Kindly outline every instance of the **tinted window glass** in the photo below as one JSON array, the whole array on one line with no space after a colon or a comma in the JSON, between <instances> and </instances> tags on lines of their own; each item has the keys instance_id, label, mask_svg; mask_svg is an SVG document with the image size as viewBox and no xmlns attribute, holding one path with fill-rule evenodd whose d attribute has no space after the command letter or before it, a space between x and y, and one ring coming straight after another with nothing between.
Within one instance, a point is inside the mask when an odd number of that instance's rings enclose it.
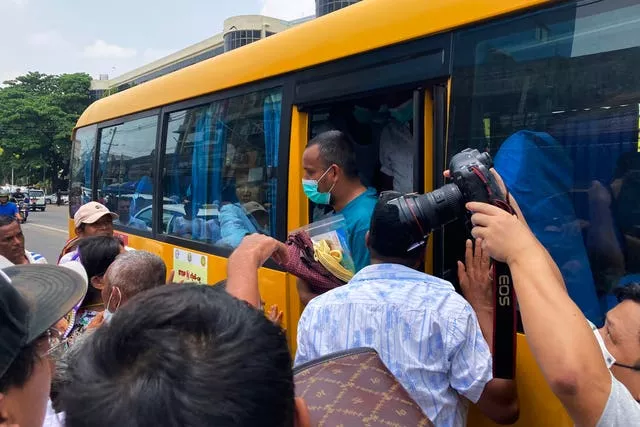
<instances>
[{"instance_id":1,"label":"tinted window glass","mask_svg":"<svg viewBox=\"0 0 640 427\"><path fill-rule=\"evenodd\" d=\"M172 220L165 222L165 233L180 237L232 248L238 245L245 235L258 232L268 234L275 233L277 205L277 177L281 107L281 89L252 93L169 114L168 121L165 163L164 196L172 202L165 202L164 211Z\"/></svg>"},{"instance_id":2,"label":"tinted window glass","mask_svg":"<svg viewBox=\"0 0 640 427\"><path fill-rule=\"evenodd\" d=\"M92 184L91 185L93 163L96 144L97 125L94 125L78 129L75 134L75 138L72 145L70 172L70 195L69 199L70 211L71 218L81 205L91 200Z\"/></svg>"},{"instance_id":3,"label":"tinted window glass","mask_svg":"<svg viewBox=\"0 0 640 427\"><path fill-rule=\"evenodd\" d=\"M522 207L528 223L560 267L570 295L591 321L601 324L605 312L616 303L611 290L640 279L640 165L638 137L640 90L640 5L626 0L572 3L543 11L462 32L456 38L452 100L451 145L447 151L450 156L468 146L492 152L497 169ZM463 228L459 225L447 227L445 241L446 270L455 272L455 259L461 259Z\"/></svg>"},{"instance_id":4,"label":"tinted window glass","mask_svg":"<svg viewBox=\"0 0 640 427\"><path fill-rule=\"evenodd\" d=\"M120 218L114 221L114 225L141 231L149 231L149 225L143 220L137 218L146 208L151 212L153 199L153 171L157 125L157 115L145 118L129 121L122 124L101 129L100 136L100 162L101 176L99 180L99 190L98 199L113 211L119 212Z\"/></svg>"}]
</instances>

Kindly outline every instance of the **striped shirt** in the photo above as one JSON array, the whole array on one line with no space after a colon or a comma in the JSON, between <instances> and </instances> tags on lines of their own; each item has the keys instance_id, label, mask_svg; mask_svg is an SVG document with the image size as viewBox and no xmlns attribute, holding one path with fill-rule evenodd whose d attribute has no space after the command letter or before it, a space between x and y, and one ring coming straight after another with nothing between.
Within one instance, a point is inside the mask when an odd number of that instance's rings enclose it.
<instances>
[{"instance_id":1,"label":"striped shirt","mask_svg":"<svg viewBox=\"0 0 640 427\"><path fill-rule=\"evenodd\" d=\"M29 262L29 264L47 264L47 262L46 258L42 255L38 253L25 250L25 255Z\"/></svg>"},{"instance_id":2,"label":"striped shirt","mask_svg":"<svg viewBox=\"0 0 640 427\"><path fill-rule=\"evenodd\" d=\"M462 396L474 403L478 401L486 385L492 378L492 360L490 351L481 331L475 314L469 303L456 292L450 283L398 264L377 264L366 267L355 275L347 285L335 289L313 299L305 309L298 325L298 345L295 363L298 365L330 353L360 347L374 348L385 363L436 426L466 426L468 403Z\"/></svg>"}]
</instances>

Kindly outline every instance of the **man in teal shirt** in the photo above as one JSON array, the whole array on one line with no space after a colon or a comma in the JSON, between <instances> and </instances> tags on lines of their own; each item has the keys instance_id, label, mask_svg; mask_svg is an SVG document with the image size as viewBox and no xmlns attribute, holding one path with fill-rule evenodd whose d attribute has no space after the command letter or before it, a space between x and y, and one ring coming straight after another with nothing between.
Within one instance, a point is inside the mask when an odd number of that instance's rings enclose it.
<instances>
[{"instance_id":1,"label":"man in teal shirt","mask_svg":"<svg viewBox=\"0 0 640 427\"><path fill-rule=\"evenodd\" d=\"M350 249L357 272L369 264L369 253L365 243L365 236L369 229L372 213L377 201L376 191L372 188L366 188L362 183L359 177L352 142L344 133L336 130L320 133L310 141L303 155L302 160L304 172L303 181L303 188L305 193L310 200L318 205L330 205L334 213L343 215L346 222ZM302 302L306 303L317 295L312 293L307 284L298 279L298 288Z\"/></svg>"}]
</instances>

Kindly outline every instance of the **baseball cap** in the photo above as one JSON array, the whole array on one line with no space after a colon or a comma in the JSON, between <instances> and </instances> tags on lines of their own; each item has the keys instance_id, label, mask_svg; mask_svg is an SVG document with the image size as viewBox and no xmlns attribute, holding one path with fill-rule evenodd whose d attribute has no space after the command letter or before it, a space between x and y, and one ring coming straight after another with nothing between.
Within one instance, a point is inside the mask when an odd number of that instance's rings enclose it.
<instances>
[{"instance_id":1,"label":"baseball cap","mask_svg":"<svg viewBox=\"0 0 640 427\"><path fill-rule=\"evenodd\" d=\"M107 207L100 203L93 201L85 204L80 207L74 216L74 222L76 229L82 224L91 224L97 222L101 218L106 215L111 215L112 219L118 219L119 215L115 213L110 211Z\"/></svg>"},{"instance_id":2,"label":"baseball cap","mask_svg":"<svg viewBox=\"0 0 640 427\"><path fill-rule=\"evenodd\" d=\"M74 308L85 296L87 289L87 278L79 273L77 268L70 266L63 267L43 264L13 265L4 258L0 263L0 323L0 377L4 375L22 349L36 340Z\"/></svg>"},{"instance_id":3,"label":"baseball cap","mask_svg":"<svg viewBox=\"0 0 640 427\"><path fill-rule=\"evenodd\" d=\"M265 208L260 204L258 202L252 201L248 202L243 205L247 213L251 214L258 211L267 212Z\"/></svg>"}]
</instances>

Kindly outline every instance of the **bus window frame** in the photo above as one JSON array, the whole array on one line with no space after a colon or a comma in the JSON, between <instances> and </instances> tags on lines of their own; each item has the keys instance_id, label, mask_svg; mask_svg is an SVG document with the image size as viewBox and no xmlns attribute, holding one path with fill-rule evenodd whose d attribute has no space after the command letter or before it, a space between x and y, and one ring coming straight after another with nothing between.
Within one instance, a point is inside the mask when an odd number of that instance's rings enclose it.
<instances>
[{"instance_id":1,"label":"bus window frame","mask_svg":"<svg viewBox=\"0 0 640 427\"><path fill-rule=\"evenodd\" d=\"M165 172L164 167L169 114L175 112L207 105L211 103L249 94L279 88L282 94L280 128L280 136L278 158L278 169L275 176L278 180L277 189L278 195L285 195L288 189L290 136L294 89L294 82L290 75L253 83L178 102L161 107L159 123L161 129L158 133L156 165L159 180L154 189L154 209L152 227L152 238L157 241L168 244L194 250L216 256L228 258L235 248L223 247L208 243L183 238L166 234L161 232L163 191L162 184ZM284 205L286 209L281 209L282 213L276 213L276 230L272 237L283 242L287 236L287 214L288 206ZM284 271L283 267L268 259L265 267L275 270Z\"/></svg>"},{"instance_id":2,"label":"bus window frame","mask_svg":"<svg viewBox=\"0 0 640 427\"><path fill-rule=\"evenodd\" d=\"M119 117L105 122L98 123L96 135L96 149L94 155L94 164L93 162L94 171L92 174L92 200L97 200L98 190L98 186L101 176L102 171L99 169L100 165L100 143L103 129L124 124L133 121L159 115L161 108L156 108L128 115ZM114 228L116 231L148 238L153 238L153 231L141 230L114 224ZM157 127L156 132L156 138L154 142L154 148L157 149L158 141L158 133L159 129ZM157 126L161 123L160 117L158 117ZM155 211L155 199L152 204ZM154 177L158 170L154 170ZM155 184L153 197L155 198Z\"/></svg>"},{"instance_id":3,"label":"bus window frame","mask_svg":"<svg viewBox=\"0 0 640 427\"><path fill-rule=\"evenodd\" d=\"M75 145L78 141L77 136L77 131L94 127L93 142L93 146L94 152L91 161L91 165L92 169L90 178L91 190L91 200L96 200L96 191L94 179L96 174L95 169L99 158L97 154L99 150L99 144L98 137L100 130L99 124L94 123L74 129L71 149L73 154L75 149ZM69 201L68 208L69 218L73 219L72 210L73 206L70 199ZM71 187L73 176L71 176L72 171L70 166L69 171L70 176L69 189L69 193L72 189ZM86 186L86 179L85 184Z\"/></svg>"},{"instance_id":4,"label":"bus window frame","mask_svg":"<svg viewBox=\"0 0 640 427\"><path fill-rule=\"evenodd\" d=\"M450 77L452 70L454 31L375 49L295 73L295 94L294 103L303 111L317 104L325 104L374 92L382 92L391 88L406 86L413 88L422 87L424 82ZM413 73L415 65L423 65L419 73Z\"/></svg>"},{"instance_id":5,"label":"bus window frame","mask_svg":"<svg viewBox=\"0 0 640 427\"><path fill-rule=\"evenodd\" d=\"M443 174L446 168L446 152L448 145L447 127L449 118L448 92L448 84L434 84L431 88L433 100L433 144L432 161L434 190L441 187L446 183ZM446 280L444 267L445 263L444 244L444 232L442 227L432 231L433 263L433 274ZM448 272L451 274L457 274L457 272ZM449 280L452 284L457 282Z\"/></svg>"}]
</instances>

